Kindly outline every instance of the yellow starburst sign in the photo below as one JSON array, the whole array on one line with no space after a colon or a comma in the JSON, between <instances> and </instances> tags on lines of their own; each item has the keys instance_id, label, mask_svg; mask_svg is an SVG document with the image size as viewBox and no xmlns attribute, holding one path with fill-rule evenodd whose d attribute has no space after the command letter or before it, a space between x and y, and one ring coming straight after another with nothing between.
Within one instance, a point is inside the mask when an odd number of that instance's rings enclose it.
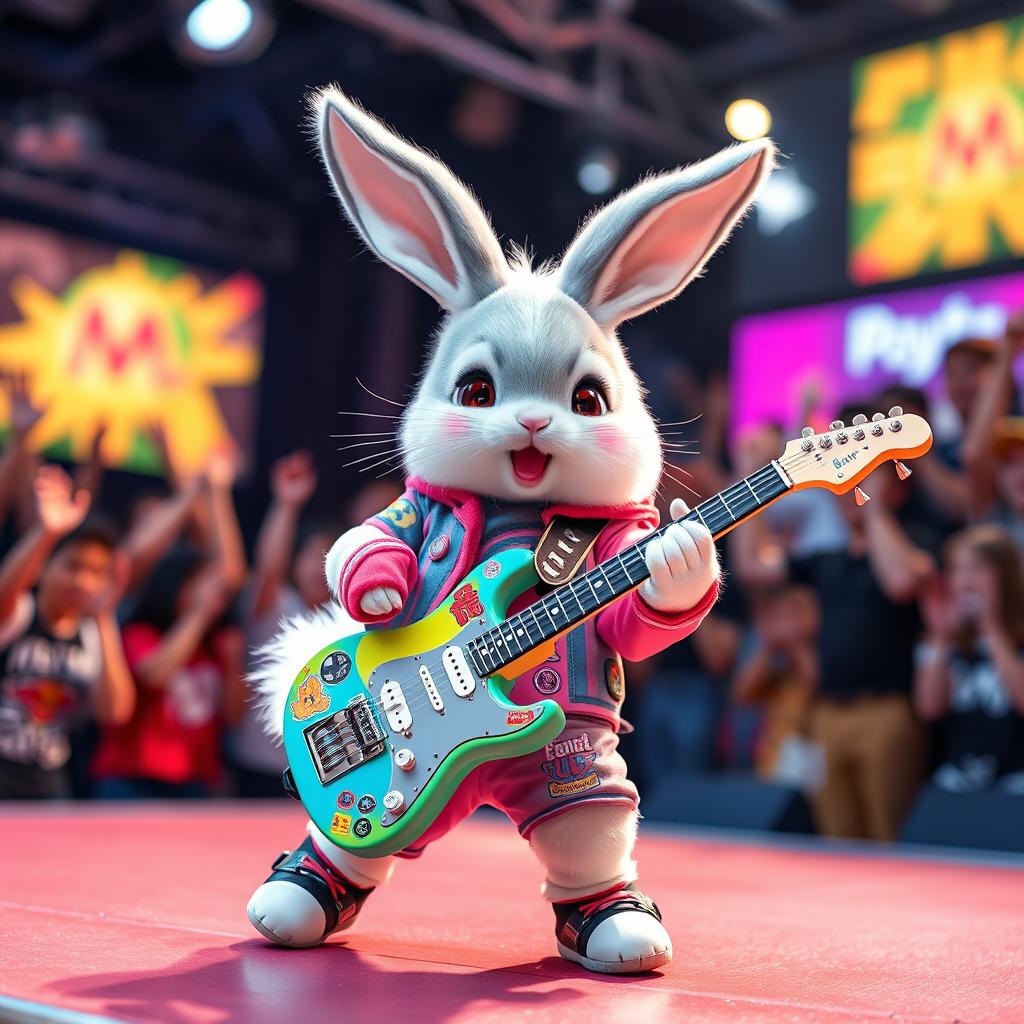
<instances>
[{"instance_id":1,"label":"yellow starburst sign","mask_svg":"<svg viewBox=\"0 0 1024 1024\"><path fill-rule=\"evenodd\" d=\"M233 443L213 388L248 386L259 376L259 351L247 326L262 307L262 289L251 276L239 273L206 288L196 272L177 263L133 251L121 251L111 259L77 273L59 292L43 285L30 273L16 273L9 278L9 297L2 303L15 312L14 322L0 325L0 372L26 376L31 403L44 413L28 438L34 449L80 459L88 453L98 430L105 427L101 457L109 465L138 470L157 469L156 453L148 439L150 429L162 428L175 469L187 473L200 470L214 449ZM0 423L9 420L7 393L0 393Z\"/></svg>"},{"instance_id":2,"label":"yellow starburst sign","mask_svg":"<svg viewBox=\"0 0 1024 1024\"><path fill-rule=\"evenodd\" d=\"M856 64L853 72L849 174L850 230L849 274L854 283L867 284L929 272L976 266L997 259L1024 256L1024 17L987 24L866 58Z\"/></svg>"}]
</instances>

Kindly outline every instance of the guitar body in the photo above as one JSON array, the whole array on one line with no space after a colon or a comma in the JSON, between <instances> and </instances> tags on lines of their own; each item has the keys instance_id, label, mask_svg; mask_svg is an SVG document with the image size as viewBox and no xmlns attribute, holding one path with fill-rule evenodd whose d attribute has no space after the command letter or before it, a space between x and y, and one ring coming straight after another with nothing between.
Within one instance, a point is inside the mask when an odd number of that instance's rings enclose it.
<instances>
[{"instance_id":1,"label":"guitar body","mask_svg":"<svg viewBox=\"0 0 1024 1024\"><path fill-rule=\"evenodd\" d=\"M519 672L545 659L543 649L517 663L516 671L481 679L461 652L464 644L504 620L514 598L537 583L531 551L517 549L501 553L473 570L435 611L418 622L397 629L369 631L339 639L315 653L294 680L286 703L283 731L285 749L298 794L317 828L339 846L359 856L380 857L400 851L416 840L438 816L467 773L483 762L531 753L556 737L566 725L562 708L551 699L520 707L507 697Z\"/></svg>"}]
</instances>

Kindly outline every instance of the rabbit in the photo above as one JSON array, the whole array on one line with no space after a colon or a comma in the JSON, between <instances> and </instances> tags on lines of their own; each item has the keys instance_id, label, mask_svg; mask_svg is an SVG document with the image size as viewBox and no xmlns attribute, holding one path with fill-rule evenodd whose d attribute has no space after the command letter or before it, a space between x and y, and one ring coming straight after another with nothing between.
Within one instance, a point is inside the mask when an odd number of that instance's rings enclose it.
<instances>
[{"instance_id":1,"label":"rabbit","mask_svg":"<svg viewBox=\"0 0 1024 1024\"><path fill-rule=\"evenodd\" d=\"M767 138L731 147L695 166L650 176L589 217L559 263L533 268L521 249L506 256L479 203L443 163L403 140L332 85L311 97L312 120L325 166L347 219L375 255L435 298L445 314L415 393L402 415L398 434L407 490L392 506L341 536L327 555L325 572L338 606L291 623L268 650L257 680L270 730L279 735L288 686L309 652L348 632L414 622L450 594L466 570L504 547L533 547L552 514L608 519L587 562L590 567L653 531L659 522L652 500L663 467L658 431L616 331L620 324L674 297L694 278L746 211L775 162L775 148ZM702 523L675 523L644 551L650 576L638 589L559 639L553 658L517 679L511 698L528 704L540 691L563 704L567 724L559 739L532 755L485 764L467 777L443 813L411 848L387 858L357 858L332 843L310 823L303 844L280 859L247 905L251 923L273 943L308 947L351 925L372 888L388 881L397 859L412 859L483 802L506 811L544 866L543 896L553 904L558 954L590 970L609 973L647 972L670 962L673 947L656 905L637 888L633 853L639 799L617 747L623 658L639 661L693 632L718 597L719 567L712 537ZM677 499L670 513L679 520L687 506Z\"/></svg>"}]
</instances>

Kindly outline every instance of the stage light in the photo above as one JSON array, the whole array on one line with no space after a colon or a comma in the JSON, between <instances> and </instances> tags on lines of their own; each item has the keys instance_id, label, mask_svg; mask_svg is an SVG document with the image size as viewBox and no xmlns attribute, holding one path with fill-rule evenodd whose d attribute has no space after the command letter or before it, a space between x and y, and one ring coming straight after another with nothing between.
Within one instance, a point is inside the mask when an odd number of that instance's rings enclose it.
<instances>
[{"instance_id":1,"label":"stage light","mask_svg":"<svg viewBox=\"0 0 1024 1024\"><path fill-rule=\"evenodd\" d=\"M725 124L731 135L739 141L747 141L763 137L769 132L772 122L770 111L764 104L754 99L745 98L736 100L730 104L725 113Z\"/></svg>"},{"instance_id":2,"label":"stage light","mask_svg":"<svg viewBox=\"0 0 1024 1024\"><path fill-rule=\"evenodd\" d=\"M206 64L238 63L254 59L268 45L276 26L260 0L199 0L180 23L180 30L173 39L178 49L190 61Z\"/></svg>"},{"instance_id":3,"label":"stage light","mask_svg":"<svg viewBox=\"0 0 1024 1024\"><path fill-rule=\"evenodd\" d=\"M598 146L588 150L581 159L577 171L577 180L580 187L586 192L593 195L600 195L609 192L617 182L619 170L619 160L617 154L608 146Z\"/></svg>"},{"instance_id":4,"label":"stage light","mask_svg":"<svg viewBox=\"0 0 1024 1024\"><path fill-rule=\"evenodd\" d=\"M202 0L193 9L186 19L186 29L193 42L204 49L217 51L227 49L239 43L251 29L254 20L252 8L246 0Z\"/></svg>"},{"instance_id":5,"label":"stage light","mask_svg":"<svg viewBox=\"0 0 1024 1024\"><path fill-rule=\"evenodd\" d=\"M771 235L777 234L790 224L806 215L816 204L816 194L800 180L793 167L783 167L772 174L759 193L757 203L758 228L762 234Z\"/></svg>"}]
</instances>

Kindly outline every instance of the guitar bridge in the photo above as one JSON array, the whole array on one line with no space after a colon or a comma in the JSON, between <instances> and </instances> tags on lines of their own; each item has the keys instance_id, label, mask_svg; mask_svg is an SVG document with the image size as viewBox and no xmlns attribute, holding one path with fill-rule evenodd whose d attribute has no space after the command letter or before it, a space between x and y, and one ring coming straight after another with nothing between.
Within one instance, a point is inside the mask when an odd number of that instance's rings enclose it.
<instances>
[{"instance_id":1,"label":"guitar bridge","mask_svg":"<svg viewBox=\"0 0 1024 1024\"><path fill-rule=\"evenodd\" d=\"M352 699L346 707L332 716L318 721L304 730L304 735L321 783L325 785L337 779L353 769L384 752L387 743L385 734L374 714L370 701L365 694Z\"/></svg>"}]
</instances>

